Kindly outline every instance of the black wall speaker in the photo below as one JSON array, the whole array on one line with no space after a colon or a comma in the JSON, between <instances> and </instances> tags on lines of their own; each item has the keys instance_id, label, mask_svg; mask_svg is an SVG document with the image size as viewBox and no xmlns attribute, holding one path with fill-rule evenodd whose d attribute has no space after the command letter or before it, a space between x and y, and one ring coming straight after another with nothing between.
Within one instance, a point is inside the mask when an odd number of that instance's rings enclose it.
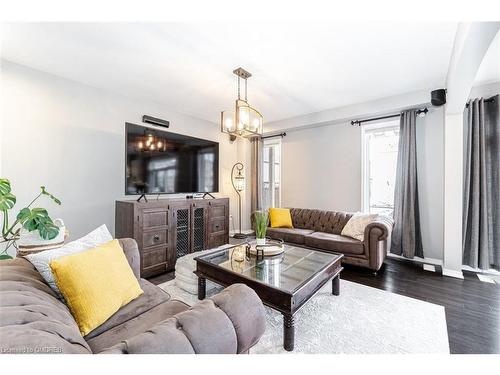
<instances>
[{"instance_id":1,"label":"black wall speaker","mask_svg":"<svg viewBox=\"0 0 500 375\"><path fill-rule=\"evenodd\" d=\"M446 102L446 90L444 89L438 89L431 92L431 102L433 106L441 106L445 104Z\"/></svg>"},{"instance_id":2,"label":"black wall speaker","mask_svg":"<svg viewBox=\"0 0 500 375\"><path fill-rule=\"evenodd\" d=\"M161 119L146 115L143 115L142 121L145 123L147 123L155 125L164 127L169 128L169 121Z\"/></svg>"}]
</instances>

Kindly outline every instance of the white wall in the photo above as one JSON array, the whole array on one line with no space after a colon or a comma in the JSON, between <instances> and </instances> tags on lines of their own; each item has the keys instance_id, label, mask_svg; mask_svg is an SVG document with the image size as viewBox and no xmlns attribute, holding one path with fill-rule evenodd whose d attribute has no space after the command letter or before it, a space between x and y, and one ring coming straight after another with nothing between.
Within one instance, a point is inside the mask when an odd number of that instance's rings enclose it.
<instances>
[{"instance_id":1,"label":"white wall","mask_svg":"<svg viewBox=\"0 0 500 375\"><path fill-rule=\"evenodd\" d=\"M287 207L312 208L353 211L360 210L361 204L361 137L360 127L344 124L340 124L288 132L282 141L282 206Z\"/></svg>"},{"instance_id":2,"label":"white wall","mask_svg":"<svg viewBox=\"0 0 500 375\"><path fill-rule=\"evenodd\" d=\"M424 256L427 258L443 260L443 230L444 208L442 196L444 189L444 152L443 148L444 136L444 107L432 109L424 118L417 118L417 166L419 197L420 219Z\"/></svg>"},{"instance_id":3,"label":"white wall","mask_svg":"<svg viewBox=\"0 0 500 375\"><path fill-rule=\"evenodd\" d=\"M322 111L264 124L266 132L273 133L285 130L300 129L310 128L316 126L328 125L347 122L354 118L359 119L365 117L373 117L414 107L428 104L430 97L430 93L431 89L427 89L403 94L351 105L344 106Z\"/></svg>"},{"instance_id":4,"label":"white wall","mask_svg":"<svg viewBox=\"0 0 500 375\"><path fill-rule=\"evenodd\" d=\"M291 121L291 127L287 127L286 122L280 122L280 130L287 130L287 136L282 139L282 207L318 208L336 210L356 211L361 209L361 127L350 125L350 121L336 119L349 113L357 114L350 118L361 118L370 116L376 108L376 103L362 103L362 104L343 109L341 114L336 114L333 109L330 113L332 121L322 115L324 123L333 125L317 125L307 126L307 120ZM443 169L444 159L443 142L444 110L440 108L432 108L426 117L417 119L417 142L420 209L424 253L426 258L443 259ZM392 112L397 112L402 106L409 107L410 103L402 98L392 98L392 107L389 100L380 99L377 103L384 103L384 108L393 108ZM406 99L424 101L425 97L420 93L413 95L405 94Z\"/></svg>"},{"instance_id":5,"label":"white wall","mask_svg":"<svg viewBox=\"0 0 500 375\"><path fill-rule=\"evenodd\" d=\"M104 222L113 233L114 229L114 205L116 199L125 199L124 190L124 122L141 123L142 114L146 114L170 120L170 131L208 139L220 142L220 196L231 196L231 210L236 214L236 201L230 181L229 172L237 157L237 143L230 144L227 137L220 133L218 125L170 111L158 103L138 101L8 62L2 60L1 72L2 99L0 157L0 169L3 177L9 178L18 201L16 207L20 209L39 191L39 186L44 185L64 203L59 207L46 200L41 200L39 204L47 207L52 217L63 217L73 238L77 238Z\"/></svg>"},{"instance_id":6,"label":"white wall","mask_svg":"<svg viewBox=\"0 0 500 375\"><path fill-rule=\"evenodd\" d=\"M482 98L480 97L488 98L492 96L496 95L500 93L500 81L496 82L493 82L488 84L476 86L472 87L472 88L469 95L469 99ZM499 77L498 77L500 80L500 67L499 70Z\"/></svg>"}]
</instances>

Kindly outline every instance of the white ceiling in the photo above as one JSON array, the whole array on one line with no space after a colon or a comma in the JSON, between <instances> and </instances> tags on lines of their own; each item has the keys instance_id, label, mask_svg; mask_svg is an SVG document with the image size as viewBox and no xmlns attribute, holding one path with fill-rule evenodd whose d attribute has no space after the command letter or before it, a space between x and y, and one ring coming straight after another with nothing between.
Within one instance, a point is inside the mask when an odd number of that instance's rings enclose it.
<instances>
[{"instance_id":1,"label":"white ceiling","mask_svg":"<svg viewBox=\"0 0 500 375\"><path fill-rule=\"evenodd\" d=\"M500 81L500 32L498 32L495 38L492 42L489 48L482 61L478 71L476 75L474 85L482 85Z\"/></svg>"},{"instance_id":2,"label":"white ceiling","mask_svg":"<svg viewBox=\"0 0 500 375\"><path fill-rule=\"evenodd\" d=\"M11 24L5 25L2 40L2 58L90 85L137 98L162 102L167 108L215 122L219 120L220 110L232 108L236 93L236 77L232 73L232 69L241 66L254 74L249 80L249 102L263 113L265 121L273 121L351 104L423 89L439 88L444 86L457 23L337 22L328 23L300 24L254 23L238 24L229 22L213 24L145 23L53 23Z\"/></svg>"}]
</instances>

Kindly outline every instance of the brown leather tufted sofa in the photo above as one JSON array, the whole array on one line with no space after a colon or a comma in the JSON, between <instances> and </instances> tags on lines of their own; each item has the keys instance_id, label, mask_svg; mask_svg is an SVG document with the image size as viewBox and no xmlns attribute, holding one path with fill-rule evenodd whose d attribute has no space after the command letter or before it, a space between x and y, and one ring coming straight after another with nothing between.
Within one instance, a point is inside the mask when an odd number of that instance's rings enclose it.
<instances>
[{"instance_id":1,"label":"brown leather tufted sofa","mask_svg":"<svg viewBox=\"0 0 500 375\"><path fill-rule=\"evenodd\" d=\"M388 218L381 217L367 226L364 233L364 240L362 241L341 235L342 230L354 213L328 211L309 209L291 208L292 223L294 228L267 228L267 235L272 238L282 239L286 242L297 244L323 251L341 253L345 254L342 262L368 268L377 272L381 267L391 243L392 221Z\"/></svg>"},{"instance_id":2,"label":"brown leather tufted sofa","mask_svg":"<svg viewBox=\"0 0 500 375\"><path fill-rule=\"evenodd\" d=\"M258 342L265 329L265 312L262 302L253 290L242 284L234 284L216 295L200 302L191 307L180 301L174 300L162 289L139 277L139 254L136 242L131 239L122 239L120 243L144 293L136 299L121 308L103 324L84 337L80 333L77 325L66 305L60 301L32 264L23 258L0 262L0 354L65 353L157 354L195 354L200 353L223 354L245 353Z\"/></svg>"}]
</instances>

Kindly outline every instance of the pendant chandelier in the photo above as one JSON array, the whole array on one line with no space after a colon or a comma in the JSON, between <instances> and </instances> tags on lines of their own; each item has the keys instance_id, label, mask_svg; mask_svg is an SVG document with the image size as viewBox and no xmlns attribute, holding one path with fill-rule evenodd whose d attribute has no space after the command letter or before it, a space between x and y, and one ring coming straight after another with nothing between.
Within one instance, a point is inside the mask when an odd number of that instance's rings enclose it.
<instances>
[{"instance_id":1,"label":"pendant chandelier","mask_svg":"<svg viewBox=\"0 0 500 375\"><path fill-rule=\"evenodd\" d=\"M238 76L238 96L235 102L235 111L229 111L231 110L221 112L221 131L230 135L245 138L262 135L263 127L263 116L257 110L250 106L247 100L247 79L253 75L242 68L238 68L233 71L234 74ZM243 79L245 84L244 99L241 98L240 93L240 80Z\"/></svg>"}]
</instances>

